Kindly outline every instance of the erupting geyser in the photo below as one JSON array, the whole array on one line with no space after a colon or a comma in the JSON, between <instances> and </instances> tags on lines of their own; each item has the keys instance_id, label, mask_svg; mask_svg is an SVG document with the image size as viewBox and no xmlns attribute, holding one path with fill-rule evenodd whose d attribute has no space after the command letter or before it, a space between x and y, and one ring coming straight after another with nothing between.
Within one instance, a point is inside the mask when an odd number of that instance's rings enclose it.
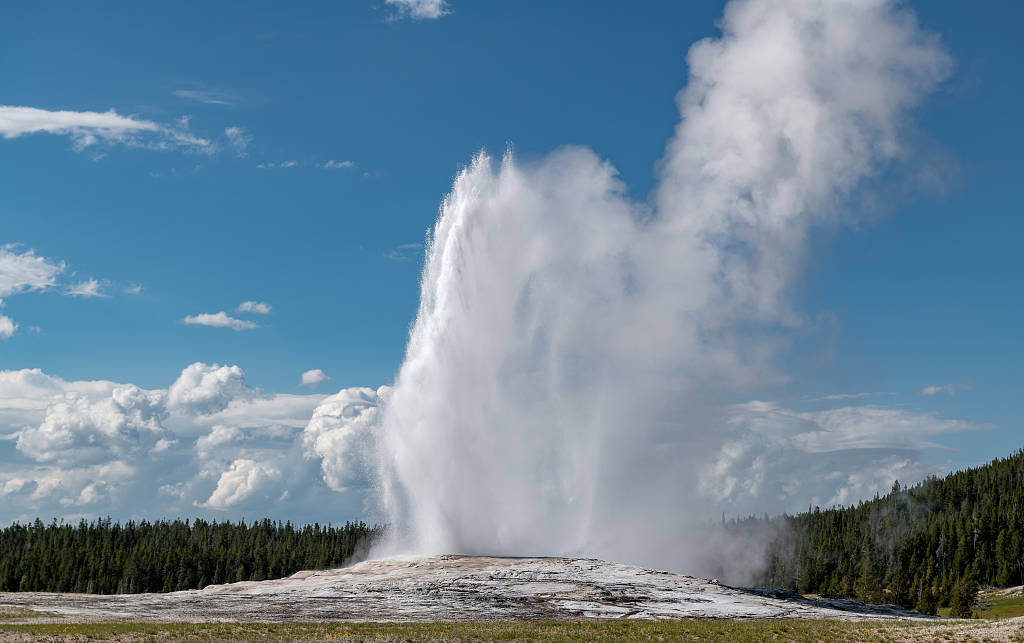
<instances>
[{"instance_id":1,"label":"erupting geyser","mask_svg":"<svg viewBox=\"0 0 1024 643\"><path fill-rule=\"evenodd\" d=\"M430 237L419 309L402 367L383 411L379 448L381 497L394 528L394 552L593 556L698 572L705 543L692 529L713 508L700 492L700 480L720 446L723 405L779 375L772 366L784 329L802 323L788 303L788 289L799 270L809 230L844 218L838 205L859 182L901 156L900 129L908 110L948 73L949 63L936 38L920 29L912 13L886 0L737 0L726 6L720 38L700 41L689 50L689 83L677 98L682 119L659 167L659 186L649 204L626 199L613 167L585 148L562 148L538 163L523 166L507 153L500 163L481 153L457 177Z\"/></svg>"}]
</instances>

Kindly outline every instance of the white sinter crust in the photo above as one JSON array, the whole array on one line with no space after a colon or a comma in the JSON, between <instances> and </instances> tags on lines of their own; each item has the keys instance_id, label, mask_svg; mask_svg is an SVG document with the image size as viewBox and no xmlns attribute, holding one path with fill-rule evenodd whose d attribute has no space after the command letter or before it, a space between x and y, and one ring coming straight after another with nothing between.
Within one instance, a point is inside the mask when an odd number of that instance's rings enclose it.
<instances>
[{"instance_id":1,"label":"white sinter crust","mask_svg":"<svg viewBox=\"0 0 1024 643\"><path fill-rule=\"evenodd\" d=\"M839 619L922 618L919 614L887 606L867 606L860 602L820 599L810 600L783 592L732 588L694 577L590 559L438 556L366 561L344 569L299 572L285 579L209 586L204 589L161 594L103 595L36 593L0 593L0 606L14 606L51 612L76 621L122 619L137 621L240 621L294 622L329 621L425 621L576 620L594 618L635 618L658 619L694 617L731 618L835 618Z\"/></svg>"}]
</instances>

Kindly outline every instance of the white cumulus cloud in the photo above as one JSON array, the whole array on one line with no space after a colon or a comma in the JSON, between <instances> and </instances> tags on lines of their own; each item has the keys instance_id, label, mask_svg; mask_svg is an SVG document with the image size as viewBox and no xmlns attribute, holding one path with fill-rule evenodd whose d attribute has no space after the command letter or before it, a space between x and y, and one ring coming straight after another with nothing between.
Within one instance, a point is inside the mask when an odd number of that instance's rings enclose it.
<instances>
[{"instance_id":1,"label":"white cumulus cloud","mask_svg":"<svg viewBox=\"0 0 1024 643\"><path fill-rule=\"evenodd\" d=\"M306 386L314 387L330 379L322 369L311 369L301 374L301 385Z\"/></svg>"},{"instance_id":2,"label":"white cumulus cloud","mask_svg":"<svg viewBox=\"0 0 1024 643\"><path fill-rule=\"evenodd\" d=\"M350 518L360 514L365 486L350 494L334 492L321 483L320 461L306 457L303 446L303 431L324 395L263 395L244 384L244 374L239 367L199 363L187 366L167 390L145 390L133 385L106 381L67 381L34 368L0 373L0 522L55 516L103 515L161 517L253 507L242 500L245 495L262 508L279 507L300 519L330 520L335 513L324 514L324 507L331 506ZM235 463L243 459L259 464L254 467ZM275 483L273 470L281 475Z\"/></svg>"},{"instance_id":3,"label":"white cumulus cloud","mask_svg":"<svg viewBox=\"0 0 1024 643\"><path fill-rule=\"evenodd\" d=\"M244 372L237 366L224 366L196 362L185 368L168 390L168 403L171 409L193 414L207 415L226 409L232 400L251 396L252 390L246 385Z\"/></svg>"},{"instance_id":4,"label":"white cumulus cloud","mask_svg":"<svg viewBox=\"0 0 1024 643\"><path fill-rule=\"evenodd\" d=\"M237 313L241 313L264 314L262 315L270 314L272 308L269 303L256 301L245 301L240 304L237 309Z\"/></svg>"},{"instance_id":5,"label":"white cumulus cloud","mask_svg":"<svg viewBox=\"0 0 1024 643\"><path fill-rule=\"evenodd\" d=\"M381 405L390 395L390 388L346 388L333 395L262 394L248 386L239 366L198 363L188 365L165 391L106 381L67 381L36 368L0 372L0 521L8 522L25 514L48 516L93 511L121 516L162 517L169 512L236 511L276 507L319 521L332 517L323 507L348 506L346 516L363 515L365 496L374 477ZM814 504L850 503L888 489L896 478L908 483L949 469L949 465L926 464L918 455L934 447L940 434L981 429L981 425L898 409L850 407L810 412L793 411L768 401L730 407L722 448L709 460L699 491L733 512L798 510Z\"/></svg>"},{"instance_id":6,"label":"white cumulus cloud","mask_svg":"<svg viewBox=\"0 0 1024 643\"><path fill-rule=\"evenodd\" d=\"M267 396L255 395L249 390L230 399L224 409L199 417L190 416L186 419L188 424L210 426L221 425L239 427L264 426L275 426L301 429L306 426L314 409L325 396L317 394L298 395L294 394L280 394ZM175 422L176 418L172 417L168 422Z\"/></svg>"},{"instance_id":7,"label":"white cumulus cloud","mask_svg":"<svg viewBox=\"0 0 1024 643\"><path fill-rule=\"evenodd\" d=\"M940 394L954 395L959 390L969 388L963 385L953 384L947 384L945 385L931 385L926 387L919 391L919 395L928 397Z\"/></svg>"},{"instance_id":8,"label":"white cumulus cloud","mask_svg":"<svg viewBox=\"0 0 1024 643\"><path fill-rule=\"evenodd\" d=\"M204 505L213 508L227 508L245 501L257 494L265 492L282 479L281 471L269 463L258 462L252 459L242 458L234 461L229 468L221 474L215 489Z\"/></svg>"},{"instance_id":9,"label":"white cumulus cloud","mask_svg":"<svg viewBox=\"0 0 1024 643\"><path fill-rule=\"evenodd\" d=\"M353 487L367 486L369 478L368 461L371 457L376 437L379 405L390 389L386 386L376 390L363 387L341 389L337 394L324 399L316 408L303 434L303 446L307 457L320 459L323 480L332 489L340 491Z\"/></svg>"},{"instance_id":10,"label":"white cumulus cloud","mask_svg":"<svg viewBox=\"0 0 1024 643\"><path fill-rule=\"evenodd\" d=\"M209 433L197 439L196 443L196 447L198 454L201 459L209 459L214 452L224 445L240 441L245 438L243 433L239 428L232 426L214 425Z\"/></svg>"},{"instance_id":11,"label":"white cumulus cloud","mask_svg":"<svg viewBox=\"0 0 1024 643\"><path fill-rule=\"evenodd\" d=\"M257 323L232 317L224 311L216 313L203 313L187 316L183 319L183 323L191 325L198 325L222 328L228 328L237 331L254 329L260 327Z\"/></svg>"},{"instance_id":12,"label":"white cumulus cloud","mask_svg":"<svg viewBox=\"0 0 1024 643\"><path fill-rule=\"evenodd\" d=\"M394 8L397 17L408 17L414 19L436 19L451 12L446 0L385 0L388 5Z\"/></svg>"},{"instance_id":13,"label":"white cumulus cloud","mask_svg":"<svg viewBox=\"0 0 1024 643\"><path fill-rule=\"evenodd\" d=\"M19 326L10 318L0 313L0 339L8 339L15 333Z\"/></svg>"},{"instance_id":14,"label":"white cumulus cloud","mask_svg":"<svg viewBox=\"0 0 1024 643\"><path fill-rule=\"evenodd\" d=\"M86 394L70 393L63 400L53 403L46 408L44 420L37 426L24 427L17 435L17 449L27 456L39 462L55 462L59 464L79 464L108 461L125 457L135 452L152 449L158 441L170 437L160 422L166 416L163 391L146 391L132 385L116 387L108 397L96 401Z\"/></svg>"}]
</instances>

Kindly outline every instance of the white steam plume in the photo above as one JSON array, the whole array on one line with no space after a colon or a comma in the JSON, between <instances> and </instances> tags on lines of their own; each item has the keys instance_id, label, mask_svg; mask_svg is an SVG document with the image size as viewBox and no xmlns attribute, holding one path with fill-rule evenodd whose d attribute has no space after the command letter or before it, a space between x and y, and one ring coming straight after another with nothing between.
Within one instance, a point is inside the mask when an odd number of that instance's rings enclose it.
<instances>
[{"instance_id":1,"label":"white steam plume","mask_svg":"<svg viewBox=\"0 0 1024 643\"><path fill-rule=\"evenodd\" d=\"M396 549L421 553L578 554L698 571L701 547L691 530L712 508L697 484L724 442L725 405L772 378L780 330L800 322L787 303L787 291L800 267L806 238L812 227L837 220L842 197L901 153L899 133L908 109L948 73L950 62L935 38L920 29L911 13L886 0L737 0L726 6L720 38L698 42L689 52L690 81L678 98L682 119L661 166L659 186L652 206L628 201L612 167L584 148L563 148L537 164L523 167L508 154L498 167L483 153L458 175L434 229L423 272L420 308L391 398L384 408L380 441L380 492L394 529Z\"/></svg>"}]
</instances>

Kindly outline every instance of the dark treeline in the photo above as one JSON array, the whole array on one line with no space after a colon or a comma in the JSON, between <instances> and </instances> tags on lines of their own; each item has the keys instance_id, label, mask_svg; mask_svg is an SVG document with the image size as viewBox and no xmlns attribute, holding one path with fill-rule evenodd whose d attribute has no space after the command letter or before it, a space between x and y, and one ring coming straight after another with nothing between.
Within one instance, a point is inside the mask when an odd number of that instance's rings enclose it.
<instances>
[{"instance_id":1,"label":"dark treeline","mask_svg":"<svg viewBox=\"0 0 1024 643\"><path fill-rule=\"evenodd\" d=\"M756 583L830 597L854 597L870 603L890 603L932 614L940 607L950 606L952 614L970 616L979 584L1005 586L1024 584L1024 450L974 469L954 473L942 478L932 477L909 488L894 482L891 493L851 507L825 510L816 509L796 516L752 518L729 522L726 528L740 535L775 534L768 547L766 568Z\"/></svg>"},{"instance_id":2,"label":"dark treeline","mask_svg":"<svg viewBox=\"0 0 1024 643\"><path fill-rule=\"evenodd\" d=\"M308 525L301 527L265 520L248 524L244 522L170 521L115 523L108 519L74 525L54 522L46 524L37 519L32 525L15 524L0 531L0 591L42 591L102 593L163 592L199 588L212 584L278 578L306 569L318 569L341 566L380 531L361 522L335 526Z\"/></svg>"}]
</instances>

